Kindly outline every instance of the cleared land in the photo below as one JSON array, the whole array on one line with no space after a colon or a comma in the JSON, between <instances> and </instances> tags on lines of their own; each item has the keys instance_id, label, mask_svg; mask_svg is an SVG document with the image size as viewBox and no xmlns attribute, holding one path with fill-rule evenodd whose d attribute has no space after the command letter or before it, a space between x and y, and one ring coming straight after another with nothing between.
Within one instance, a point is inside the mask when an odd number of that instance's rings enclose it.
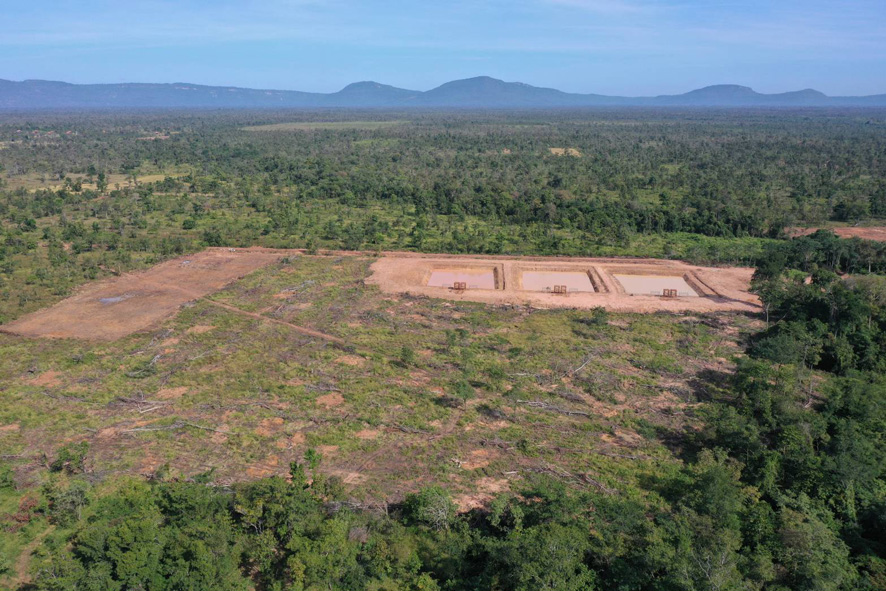
<instances>
[{"instance_id":1,"label":"cleared land","mask_svg":"<svg viewBox=\"0 0 886 591\"><path fill-rule=\"evenodd\" d=\"M635 275L617 274L613 276L629 295L646 295L661 296L665 290L672 290L676 292L678 297L697 297L698 295L690 286L683 277L675 276L643 275Z\"/></svg>"},{"instance_id":2,"label":"cleared land","mask_svg":"<svg viewBox=\"0 0 886 591\"><path fill-rule=\"evenodd\" d=\"M868 240L879 241L886 242L886 227L880 226L870 226L868 227L836 227L820 228L816 227L810 228L788 228L786 231L788 235L792 237L809 235L821 229L826 229L832 231L842 238L851 238L855 237Z\"/></svg>"},{"instance_id":3,"label":"cleared land","mask_svg":"<svg viewBox=\"0 0 886 591\"><path fill-rule=\"evenodd\" d=\"M748 291L752 270L743 268L704 268L673 261L611 259L505 258L486 258L467 256L436 256L407 253L389 253L372 265L372 276L365 280L388 293L402 293L493 304L519 304L542 308L599 308L642 313L658 311L759 311L759 300ZM284 256L299 256L303 251L256 248L242 249L212 248L197 254L168 261L143 272L129 274L85 285L78 293L49 308L32 313L0 327L0 331L30 337L71 338L112 341L153 327L176 313L184 304L204 297ZM666 298L648 294L670 287L678 289L682 297ZM360 253L340 252L328 255L354 258ZM552 293L557 285L567 287L566 296ZM453 289L456 283L466 283L467 289L459 292ZM294 323L289 328L311 332ZM254 310L231 310L250 315ZM313 334L333 340L333 335Z\"/></svg>"},{"instance_id":4,"label":"cleared land","mask_svg":"<svg viewBox=\"0 0 886 591\"><path fill-rule=\"evenodd\" d=\"M582 153L576 148L570 147L565 148L559 147L550 147L549 152L554 155L561 156L567 155L565 156L581 157Z\"/></svg>"},{"instance_id":5,"label":"cleared land","mask_svg":"<svg viewBox=\"0 0 886 591\"><path fill-rule=\"evenodd\" d=\"M596 291L587 273L579 272L544 271L523 271L520 276L521 288L530 291L541 291L545 292L554 291L557 286L565 287L569 293L574 292L592 292Z\"/></svg>"},{"instance_id":6,"label":"cleared land","mask_svg":"<svg viewBox=\"0 0 886 591\"><path fill-rule=\"evenodd\" d=\"M457 283L463 283L469 289L496 289L495 274L493 269L481 269L457 268L455 269L436 269L431 271L427 285L433 287L451 287Z\"/></svg>"},{"instance_id":7,"label":"cleared land","mask_svg":"<svg viewBox=\"0 0 886 591\"><path fill-rule=\"evenodd\" d=\"M6 175L5 181L10 189L43 190L58 190L65 186L63 181L49 178L49 175L42 175L35 173L31 173L24 175ZM149 183L161 181L168 177L174 178L183 175L183 171L172 171L168 173L140 174L135 178L138 183ZM132 177L118 173L112 173L107 176L108 187L113 188L117 186L131 186ZM95 182L87 182L85 175L71 175L72 181L80 181L83 189L98 190Z\"/></svg>"},{"instance_id":8,"label":"cleared land","mask_svg":"<svg viewBox=\"0 0 886 591\"><path fill-rule=\"evenodd\" d=\"M284 474L311 447L323 456L321 472L339 479L354 498L369 503L394 501L423 486L445 483L465 510L482 504L534 473L556 474L571 486L623 490L680 465L664 442L696 424L691 411L699 377L730 372L744 334L760 325L757 319L741 314L601 314L584 310L543 310L521 306L490 306L453 297L436 287L447 299L384 293L371 283L371 265L389 261L355 253L313 257L296 253L212 250L205 261L234 255L240 271L265 265L223 289L179 308L181 312L115 342L30 339L0 333L0 448L12 459L18 482L29 483L43 477L45 456L53 457L64 442L90 442L89 470L149 476L169 463L173 475L191 476L211 471L218 484ZM179 259L165 264L175 281L183 281ZM400 267L424 264L423 257L396 257ZM336 337L334 342L292 327Z\"/></svg>"},{"instance_id":9,"label":"cleared land","mask_svg":"<svg viewBox=\"0 0 886 591\"><path fill-rule=\"evenodd\" d=\"M31 337L74 338L111 341L151 327L176 313L184 303L197 299L222 288L233 281L277 260L281 256L271 251L248 251L235 249L215 248L197 254L168 261L143 272L129 274L85 285L78 293L54 306L25 316L9 324L0 326L0 331Z\"/></svg>"},{"instance_id":10,"label":"cleared land","mask_svg":"<svg viewBox=\"0 0 886 591\"><path fill-rule=\"evenodd\" d=\"M499 304L526 305L541 308L587 308L602 307L610 310L643 313L662 311L682 311L705 312L713 311L760 312L759 299L748 291L754 269L734 267L700 267L676 261L642 259L564 258L525 257L521 258L417 255L390 253L372 265L373 275L367 281L388 293L406 293L431 297ZM494 269L499 279L495 289L478 289L454 290L451 286L428 282L435 269L457 270L460 263L466 268L484 267ZM546 284L554 277L560 277L567 289L566 297L548 290ZM567 278L585 274L594 289L571 287ZM661 297L663 288L676 288L684 295L674 298ZM615 276L626 276L628 285L623 285Z\"/></svg>"}]
</instances>

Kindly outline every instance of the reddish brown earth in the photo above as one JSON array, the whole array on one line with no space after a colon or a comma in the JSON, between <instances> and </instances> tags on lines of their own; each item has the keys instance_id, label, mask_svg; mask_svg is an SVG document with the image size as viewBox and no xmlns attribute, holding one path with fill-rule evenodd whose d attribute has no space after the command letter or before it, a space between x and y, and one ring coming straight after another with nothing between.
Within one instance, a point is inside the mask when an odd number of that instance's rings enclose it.
<instances>
[{"instance_id":1,"label":"reddish brown earth","mask_svg":"<svg viewBox=\"0 0 886 591\"><path fill-rule=\"evenodd\" d=\"M220 248L212 248L196 254L167 261L143 272L131 273L85 285L74 295L49 308L30 314L1 327L0 331L31 337L70 338L110 341L153 327L163 320L174 315L184 303L203 297L254 271L279 259L280 255L273 252Z\"/></svg>"},{"instance_id":2,"label":"reddish brown earth","mask_svg":"<svg viewBox=\"0 0 886 591\"><path fill-rule=\"evenodd\" d=\"M760 310L760 300L748 291L754 269L734 267L700 267L677 261L646 259L528 257L511 258L452 255L423 255L389 253L372 265L373 275L365 282L378 286L384 293L406 293L431 297L498 304L527 305L539 308L585 308L602 307L615 311L636 312L681 311L702 312L725 311L756 312ZM438 269L457 270L459 262L469 268L485 267L495 271L497 289L475 289L457 290L447 287L428 285L429 278ZM524 272L559 273L584 273L589 277L596 291L589 292L567 292L566 296L546 290L525 289L536 283L524 280ZM615 275L643 276L651 286L660 285L662 276L677 279L689 286L698 295L670 298L653 295L630 295Z\"/></svg>"},{"instance_id":3,"label":"reddish brown earth","mask_svg":"<svg viewBox=\"0 0 886 591\"><path fill-rule=\"evenodd\" d=\"M847 227L825 228L789 228L785 231L789 236L793 237L809 235L820 229L826 229L832 231L842 238L850 238L855 237L868 240L879 241L886 241L886 227L879 226L872 226L870 227Z\"/></svg>"}]
</instances>

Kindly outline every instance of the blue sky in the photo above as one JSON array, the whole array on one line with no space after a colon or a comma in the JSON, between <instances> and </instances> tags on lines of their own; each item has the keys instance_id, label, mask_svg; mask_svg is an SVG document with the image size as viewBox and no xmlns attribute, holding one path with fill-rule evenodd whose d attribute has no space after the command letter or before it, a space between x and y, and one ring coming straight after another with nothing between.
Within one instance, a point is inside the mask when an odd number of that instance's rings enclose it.
<instances>
[{"instance_id":1,"label":"blue sky","mask_svg":"<svg viewBox=\"0 0 886 591\"><path fill-rule=\"evenodd\" d=\"M423 91L452 79L484 75L576 92L634 95L676 93L715 83L739 83L767 93L812 87L830 94L886 94L886 0L507 0L149 0L0 0L0 79L39 78L84 83L115 82L183 82L330 92L358 80L372 80Z\"/></svg>"}]
</instances>

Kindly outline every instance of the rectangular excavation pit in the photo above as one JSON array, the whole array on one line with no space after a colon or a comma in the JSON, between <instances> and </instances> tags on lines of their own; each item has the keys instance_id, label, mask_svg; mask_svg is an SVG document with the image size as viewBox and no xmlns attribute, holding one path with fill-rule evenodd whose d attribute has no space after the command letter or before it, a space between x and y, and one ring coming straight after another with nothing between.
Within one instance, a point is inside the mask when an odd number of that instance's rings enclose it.
<instances>
[{"instance_id":1,"label":"rectangular excavation pit","mask_svg":"<svg viewBox=\"0 0 886 591\"><path fill-rule=\"evenodd\" d=\"M493 267L444 267L432 269L426 283L428 287L454 288L460 285L465 289L477 289L494 290L498 288L498 270Z\"/></svg>"},{"instance_id":2,"label":"rectangular excavation pit","mask_svg":"<svg viewBox=\"0 0 886 591\"><path fill-rule=\"evenodd\" d=\"M673 275L650 275L628 274L612 274L628 295L636 295L664 296L667 289L671 294L675 292L677 297L698 297L699 295L690 285L683 276Z\"/></svg>"},{"instance_id":3,"label":"rectangular excavation pit","mask_svg":"<svg viewBox=\"0 0 886 591\"><path fill-rule=\"evenodd\" d=\"M595 286L588 271L580 270L555 270L527 269L520 271L520 289L526 291L548 292L553 293L565 287L565 293L592 293L596 291Z\"/></svg>"}]
</instances>

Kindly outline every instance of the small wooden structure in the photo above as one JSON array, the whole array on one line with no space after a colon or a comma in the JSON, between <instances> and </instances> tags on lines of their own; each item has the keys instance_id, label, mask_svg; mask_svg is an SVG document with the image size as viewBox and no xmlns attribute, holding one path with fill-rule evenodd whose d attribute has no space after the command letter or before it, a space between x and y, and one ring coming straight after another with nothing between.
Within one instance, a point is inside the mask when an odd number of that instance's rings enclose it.
<instances>
[{"instance_id":1,"label":"small wooden structure","mask_svg":"<svg viewBox=\"0 0 886 591\"><path fill-rule=\"evenodd\" d=\"M453 286L453 290L461 292L461 291L465 291L467 288L467 283L465 282L454 282Z\"/></svg>"},{"instance_id":2,"label":"small wooden structure","mask_svg":"<svg viewBox=\"0 0 886 591\"><path fill-rule=\"evenodd\" d=\"M676 289L663 289L663 297L666 298L674 298L678 297L678 290Z\"/></svg>"},{"instance_id":3,"label":"small wooden structure","mask_svg":"<svg viewBox=\"0 0 886 591\"><path fill-rule=\"evenodd\" d=\"M558 295L567 295L567 286L565 285L556 285L554 286L553 287L553 294Z\"/></svg>"}]
</instances>

